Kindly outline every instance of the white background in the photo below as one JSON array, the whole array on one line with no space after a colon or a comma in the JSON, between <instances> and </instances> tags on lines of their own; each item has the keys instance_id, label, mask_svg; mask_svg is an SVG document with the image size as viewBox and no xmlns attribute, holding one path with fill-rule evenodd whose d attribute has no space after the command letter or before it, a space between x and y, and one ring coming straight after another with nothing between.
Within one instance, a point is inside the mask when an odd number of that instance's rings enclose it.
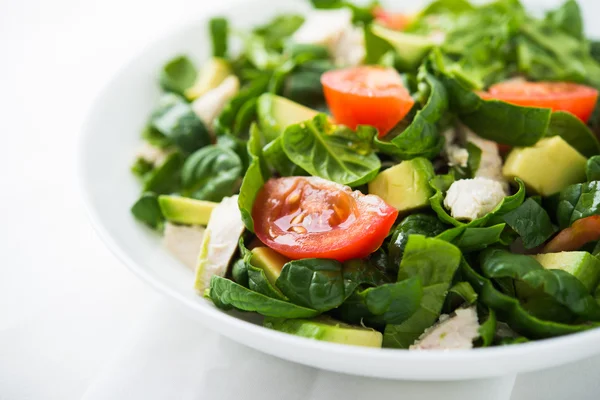
<instances>
[{"instance_id":1,"label":"white background","mask_svg":"<svg viewBox=\"0 0 600 400\"><path fill-rule=\"evenodd\" d=\"M92 99L114 72L144 46L177 24L209 11L214 2L207 0L113 0L91 1L61 0L0 0L0 164L0 399L79 399L106 365L135 344L141 324L156 312L169 313L163 299L129 273L105 248L88 224L75 183L75 153L77 136ZM593 360L578 366L583 372L565 381L544 375L536 374L517 380L517 388L523 399L528 397L524 381L535 384L540 391L559 392L566 384L576 390L592 399L600 390L597 379L584 379L591 374L597 376L600 360ZM600 14L594 0L582 1L589 17Z\"/></svg>"}]
</instances>

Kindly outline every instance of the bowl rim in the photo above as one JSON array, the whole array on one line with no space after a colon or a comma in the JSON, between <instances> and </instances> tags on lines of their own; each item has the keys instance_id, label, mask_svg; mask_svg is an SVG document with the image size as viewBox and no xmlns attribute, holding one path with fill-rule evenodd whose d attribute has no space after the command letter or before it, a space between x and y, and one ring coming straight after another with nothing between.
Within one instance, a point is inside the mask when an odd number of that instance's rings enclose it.
<instances>
[{"instance_id":1,"label":"bowl rim","mask_svg":"<svg viewBox=\"0 0 600 400\"><path fill-rule=\"evenodd\" d=\"M593 329L568 335L507 346L499 346L466 350L438 351L408 351L404 349L372 348L339 344L315 340L271 330L228 314L214 307L201 307L155 277L129 255L124 247L112 237L111 233L100 217L100 213L94 204L89 181L85 179L86 173L91 166L86 159L88 141L94 136L93 118L97 110L114 89L121 75L130 70L135 70L137 65L144 56L161 43L166 43L175 35L207 22L210 17L220 13L227 13L227 9L242 0L235 0L225 5L216 7L196 18L168 29L130 55L104 84L91 103L77 138L76 171L76 181L85 211L93 228L107 247L131 272L158 292L183 304L197 315L199 310L204 325L243 344L248 344L230 332L237 330L262 337L301 352L320 353L322 357L342 357L346 359L360 359L372 362L393 362L403 363L420 362L440 364L457 369L462 365L473 363L487 363L493 360L500 364L519 359L540 357L545 360L544 366L539 366L518 368L510 367L505 373L522 372L547 368L584 358L600 352L600 329ZM464 373L450 371L446 374L438 374L431 377L413 376L409 379L422 380L448 380L463 379ZM306 365L315 366L304 357L282 356L277 350L249 344L263 352L282 358L286 358ZM584 357L579 353L556 361L544 355L581 348L583 346L590 350ZM355 368L339 368L319 365L319 368L365 376L391 378L395 375L386 376L364 372L355 372ZM477 378L502 375L483 371L479 374L475 373L467 374L473 378ZM255 3L266 2L269 0L251 0Z\"/></svg>"}]
</instances>

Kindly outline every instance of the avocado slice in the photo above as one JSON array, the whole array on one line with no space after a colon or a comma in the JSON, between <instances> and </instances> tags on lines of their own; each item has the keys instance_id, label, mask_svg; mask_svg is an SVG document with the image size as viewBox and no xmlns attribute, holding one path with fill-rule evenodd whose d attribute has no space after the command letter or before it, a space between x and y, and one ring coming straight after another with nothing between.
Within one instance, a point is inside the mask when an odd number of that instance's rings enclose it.
<instances>
[{"instance_id":1,"label":"avocado slice","mask_svg":"<svg viewBox=\"0 0 600 400\"><path fill-rule=\"evenodd\" d=\"M173 222L190 225L207 225L209 221L212 212L219 203L178 196L166 195L162 195L158 197L158 202L161 210L166 219Z\"/></svg>"},{"instance_id":2,"label":"avocado slice","mask_svg":"<svg viewBox=\"0 0 600 400\"><path fill-rule=\"evenodd\" d=\"M424 158L419 157L411 160L402 161L401 163L379 173L375 179L369 183L368 188L369 193L381 197L385 202L394 207L401 213L406 213L421 208L429 206L429 199L434 193L428 182L435 176L433 167L430 161Z\"/></svg>"},{"instance_id":3,"label":"avocado slice","mask_svg":"<svg viewBox=\"0 0 600 400\"><path fill-rule=\"evenodd\" d=\"M592 294L600 281L600 260L596 257L585 251L570 251L566 252L540 254L533 257L545 268L548 269L560 269L570 273L579 279Z\"/></svg>"},{"instance_id":4,"label":"avocado slice","mask_svg":"<svg viewBox=\"0 0 600 400\"><path fill-rule=\"evenodd\" d=\"M417 67L428 53L436 44L432 39L426 36L393 30L386 28L380 25L374 24L371 28L371 32L375 35L388 42L393 48L397 50L397 58L403 68L412 69Z\"/></svg>"},{"instance_id":5,"label":"avocado slice","mask_svg":"<svg viewBox=\"0 0 600 400\"><path fill-rule=\"evenodd\" d=\"M287 126L299 123L314 118L319 112L283 97L278 96L270 93L265 93L258 98L257 109L257 114L260 127L269 142L273 140L283 132Z\"/></svg>"},{"instance_id":6,"label":"avocado slice","mask_svg":"<svg viewBox=\"0 0 600 400\"><path fill-rule=\"evenodd\" d=\"M382 333L373 329L360 326L354 326L338 321L326 316L321 316L314 319L295 319L265 318L264 322L264 326L268 328L295 335L318 340L343 344L370 347L381 347L383 338Z\"/></svg>"},{"instance_id":7,"label":"avocado slice","mask_svg":"<svg viewBox=\"0 0 600 400\"><path fill-rule=\"evenodd\" d=\"M196 80L192 86L185 90L185 95L188 100L193 100L201 96L207 92L219 86L232 72L228 62L226 60L219 58L213 58L204 64L198 73Z\"/></svg>"},{"instance_id":8,"label":"avocado slice","mask_svg":"<svg viewBox=\"0 0 600 400\"><path fill-rule=\"evenodd\" d=\"M263 246L252 249L252 256L250 260L250 264L255 267L259 268L263 270L269 282L275 287L276 282L281 273L283 266L291 260L268 247Z\"/></svg>"},{"instance_id":9,"label":"avocado slice","mask_svg":"<svg viewBox=\"0 0 600 400\"><path fill-rule=\"evenodd\" d=\"M502 171L504 176L510 181L517 177L523 180L528 189L542 196L549 196L559 192L568 186L586 180L586 167L587 159L578 152L559 136L539 140L533 147L515 148L509 153Z\"/></svg>"}]
</instances>

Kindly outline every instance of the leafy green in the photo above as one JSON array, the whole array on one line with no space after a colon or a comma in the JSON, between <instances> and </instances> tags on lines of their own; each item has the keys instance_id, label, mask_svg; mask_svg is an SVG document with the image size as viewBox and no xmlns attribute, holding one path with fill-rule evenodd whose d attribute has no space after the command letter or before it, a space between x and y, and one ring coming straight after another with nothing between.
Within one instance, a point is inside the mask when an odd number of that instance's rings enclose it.
<instances>
[{"instance_id":1,"label":"leafy green","mask_svg":"<svg viewBox=\"0 0 600 400\"><path fill-rule=\"evenodd\" d=\"M265 37L254 34L252 34L245 38L244 53L248 60L259 70L269 70L278 66L282 62L281 56L278 52L268 47Z\"/></svg>"},{"instance_id":2,"label":"leafy green","mask_svg":"<svg viewBox=\"0 0 600 400\"><path fill-rule=\"evenodd\" d=\"M209 27L212 44L212 51L213 57L223 58L227 58L228 46L228 22L225 18L221 17L214 17L209 22Z\"/></svg>"},{"instance_id":3,"label":"leafy green","mask_svg":"<svg viewBox=\"0 0 600 400\"><path fill-rule=\"evenodd\" d=\"M267 23L254 29L253 33L263 37L267 48L272 48L279 49L283 48L283 41L294 33L304 22L304 17L296 14L283 14L277 16Z\"/></svg>"},{"instance_id":4,"label":"leafy green","mask_svg":"<svg viewBox=\"0 0 600 400\"><path fill-rule=\"evenodd\" d=\"M595 181L600 180L600 156L593 156L588 159L586 168L586 172L587 180L590 181Z\"/></svg>"},{"instance_id":5,"label":"leafy green","mask_svg":"<svg viewBox=\"0 0 600 400\"><path fill-rule=\"evenodd\" d=\"M478 331L482 341L482 347L486 347L490 346L493 342L495 336L497 324L496 316L494 310L488 308L488 316L485 322L481 323Z\"/></svg>"},{"instance_id":6,"label":"leafy green","mask_svg":"<svg viewBox=\"0 0 600 400\"><path fill-rule=\"evenodd\" d=\"M265 316L273 317L294 318L312 318L320 313L315 310L299 306L288 302L271 298L246 288L228 279L217 276L212 276L210 284L210 298L218 307L226 310L231 307L246 311L253 311Z\"/></svg>"},{"instance_id":7,"label":"leafy green","mask_svg":"<svg viewBox=\"0 0 600 400\"><path fill-rule=\"evenodd\" d=\"M272 298L284 301L288 300L280 291L270 283L263 269L252 266L249 262L247 262L248 284L248 288L251 290L269 297Z\"/></svg>"},{"instance_id":8,"label":"leafy green","mask_svg":"<svg viewBox=\"0 0 600 400\"><path fill-rule=\"evenodd\" d=\"M375 24L368 27L365 31L365 43L368 62L380 63L385 56L393 51L394 57L394 66L401 71L413 71L420 65L422 61L427 55L430 49L434 47L436 43L429 37L424 35L399 31L386 28L380 25Z\"/></svg>"},{"instance_id":9,"label":"leafy green","mask_svg":"<svg viewBox=\"0 0 600 400\"><path fill-rule=\"evenodd\" d=\"M541 205L532 198L528 198L521 206L507 213L503 217L504 221L520 236L526 249L531 249L540 245L550 238L557 230L552 223L548 214Z\"/></svg>"},{"instance_id":10,"label":"leafy green","mask_svg":"<svg viewBox=\"0 0 600 400\"><path fill-rule=\"evenodd\" d=\"M373 19L373 8L377 5L377 1L373 1L364 6L357 5L350 1L340 0L311 0L313 7L317 9L334 9L347 7L352 11L353 15L353 22L357 23L358 22L365 24L370 23Z\"/></svg>"},{"instance_id":11,"label":"leafy green","mask_svg":"<svg viewBox=\"0 0 600 400\"><path fill-rule=\"evenodd\" d=\"M131 208L131 212L137 220L145 223L151 227L160 230L165 220L158 203L158 197L155 193L149 192L145 192L134 204Z\"/></svg>"},{"instance_id":12,"label":"leafy green","mask_svg":"<svg viewBox=\"0 0 600 400\"><path fill-rule=\"evenodd\" d=\"M583 22L580 9L578 3L574 0L568 0L556 9L551 11L546 14L546 20L557 28L562 30L566 33L575 38L580 40L584 39L583 30Z\"/></svg>"},{"instance_id":13,"label":"leafy green","mask_svg":"<svg viewBox=\"0 0 600 400\"><path fill-rule=\"evenodd\" d=\"M595 135L586 124L569 112L557 111L552 114L548 129L547 136L559 136L584 156L589 157L600 154L600 143Z\"/></svg>"},{"instance_id":14,"label":"leafy green","mask_svg":"<svg viewBox=\"0 0 600 400\"><path fill-rule=\"evenodd\" d=\"M436 216L425 214L412 214L403 219L397 226L393 232L391 239L388 245L388 250L392 271L396 273L402 259L406 245L408 242L410 235L418 234L430 237L437 236L447 228Z\"/></svg>"},{"instance_id":15,"label":"leafy green","mask_svg":"<svg viewBox=\"0 0 600 400\"><path fill-rule=\"evenodd\" d=\"M289 126L284 132L281 137L282 148L287 156L292 162L313 175L345 185L358 186L368 182L375 177L381 166L379 158L371 149L371 142L375 134L374 128L363 126L358 126L356 133L346 127L333 125L324 114L319 114L312 120Z\"/></svg>"},{"instance_id":16,"label":"leafy green","mask_svg":"<svg viewBox=\"0 0 600 400\"><path fill-rule=\"evenodd\" d=\"M557 219L562 230L563 229L569 227L573 222L586 217L600 214L600 180L590 182L572 185L560 192L557 210Z\"/></svg>"},{"instance_id":17,"label":"leafy green","mask_svg":"<svg viewBox=\"0 0 600 400\"><path fill-rule=\"evenodd\" d=\"M449 175L438 175L430 181L431 187L435 190L435 194L430 199L431 207L443 222L459 227L463 226L468 227L477 227L489 225L491 223L497 223L498 218L515 209L521 205L525 199L526 192L524 183L518 178L514 179L519 183L519 189L515 194L506 197L498 204L494 210L480 218L471 221L467 223L461 222L450 216L443 206L443 202L445 194L450 186L454 181L453 177Z\"/></svg>"},{"instance_id":18,"label":"leafy green","mask_svg":"<svg viewBox=\"0 0 600 400\"><path fill-rule=\"evenodd\" d=\"M180 176L182 167L184 162L184 156L179 152L176 152L169 154L161 164L150 171L143 178L143 183L142 192L153 192L157 194L164 194L178 191L181 186L181 180Z\"/></svg>"},{"instance_id":19,"label":"leafy green","mask_svg":"<svg viewBox=\"0 0 600 400\"><path fill-rule=\"evenodd\" d=\"M471 284L478 293L480 302L495 311L499 319L508 323L512 329L521 334L533 338L545 338L564 335L577 332L593 328L593 324L572 325L542 320L531 315L521 306L518 300L508 295L504 294L494 287L493 283L488 279L482 276L472 269L468 263L463 259L461 263L461 271L463 275Z\"/></svg>"},{"instance_id":20,"label":"leafy green","mask_svg":"<svg viewBox=\"0 0 600 400\"><path fill-rule=\"evenodd\" d=\"M302 62L297 65L290 74L286 75L282 91L283 96L301 104L311 107L317 108L325 102L322 85L320 79L321 75L325 72L335 68L335 66L330 60L326 59L315 59Z\"/></svg>"},{"instance_id":21,"label":"leafy green","mask_svg":"<svg viewBox=\"0 0 600 400\"><path fill-rule=\"evenodd\" d=\"M249 287L248 265L244 259L242 258L236 260L232 265L232 277L235 282L245 287Z\"/></svg>"},{"instance_id":22,"label":"leafy green","mask_svg":"<svg viewBox=\"0 0 600 400\"><path fill-rule=\"evenodd\" d=\"M408 348L424 331L435 323L439 316L452 280L459 265L461 257L461 251L451 244L439 239L425 237L421 235L411 235L406 246L398 275L399 281L415 277L419 278L423 287L423 295L419 309L407 320L401 324L395 325L390 324L386 326L384 334L384 347Z\"/></svg>"},{"instance_id":23,"label":"leafy green","mask_svg":"<svg viewBox=\"0 0 600 400\"><path fill-rule=\"evenodd\" d=\"M195 65L185 56L177 56L166 63L163 67L160 74L160 84L163 90L173 92L183 96L186 89L187 89L193 85L197 76L197 71Z\"/></svg>"},{"instance_id":24,"label":"leafy green","mask_svg":"<svg viewBox=\"0 0 600 400\"><path fill-rule=\"evenodd\" d=\"M504 223L486 227L471 227L466 225L454 227L443 232L435 237L449 242L460 248L462 252L467 253L481 250L500 241L505 227Z\"/></svg>"},{"instance_id":25,"label":"leafy green","mask_svg":"<svg viewBox=\"0 0 600 400\"><path fill-rule=\"evenodd\" d=\"M455 284L450 288L449 293L453 293L459 296L466 302L469 304L475 304L478 296L471 285L468 282L462 281Z\"/></svg>"},{"instance_id":26,"label":"leafy green","mask_svg":"<svg viewBox=\"0 0 600 400\"><path fill-rule=\"evenodd\" d=\"M185 161L182 171L182 181L185 195L197 199L219 202L225 197L233 194L235 190L235 184L240 178L242 171L242 163L237 154L227 148L216 145L209 145L195 152Z\"/></svg>"},{"instance_id":27,"label":"leafy green","mask_svg":"<svg viewBox=\"0 0 600 400\"><path fill-rule=\"evenodd\" d=\"M448 100L445 88L434 76L428 73L425 68L421 68L419 74L420 86L424 87L422 95L427 94L427 101L421 110L417 111L412 121L405 129L401 123L389 133L395 137L389 141L375 140L375 144L381 152L392 155L403 160L421 157L431 159L439 155L444 143L444 139L440 134L436 124L442 118L448 107Z\"/></svg>"},{"instance_id":28,"label":"leafy green","mask_svg":"<svg viewBox=\"0 0 600 400\"><path fill-rule=\"evenodd\" d=\"M131 167L131 172L137 177L142 179L149 173L154 169L154 164L150 162L144 159L145 158L138 157L134 162Z\"/></svg>"},{"instance_id":29,"label":"leafy green","mask_svg":"<svg viewBox=\"0 0 600 400\"><path fill-rule=\"evenodd\" d=\"M202 121L198 118L191 108L190 104L180 96L169 92L161 97L156 108L150 118L150 125L166 137L182 151L185 153L191 153L198 149L202 148L210 143L210 136Z\"/></svg>"},{"instance_id":30,"label":"leafy green","mask_svg":"<svg viewBox=\"0 0 600 400\"><path fill-rule=\"evenodd\" d=\"M600 321L600 306L590 294L584 284L577 278L568 272L557 269L545 269L533 258L525 255L515 254L505 250L497 249L488 249L480 254L481 269L487 278L509 278L523 282L535 290L539 290L567 308L576 315L587 320Z\"/></svg>"},{"instance_id":31,"label":"leafy green","mask_svg":"<svg viewBox=\"0 0 600 400\"><path fill-rule=\"evenodd\" d=\"M302 176L309 174L291 161L284 151L281 143L281 137L278 137L263 148L263 157L268 166L282 176Z\"/></svg>"}]
</instances>

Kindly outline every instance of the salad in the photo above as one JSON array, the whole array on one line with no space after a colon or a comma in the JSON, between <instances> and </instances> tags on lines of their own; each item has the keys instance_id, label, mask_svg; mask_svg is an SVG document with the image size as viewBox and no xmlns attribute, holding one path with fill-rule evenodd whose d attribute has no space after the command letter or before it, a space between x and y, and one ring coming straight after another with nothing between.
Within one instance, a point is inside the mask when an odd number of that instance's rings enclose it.
<instances>
[{"instance_id":1,"label":"salad","mask_svg":"<svg viewBox=\"0 0 600 400\"><path fill-rule=\"evenodd\" d=\"M521 343L600 327L600 144L596 136L600 131L600 44L585 38L579 6L572 0L540 17L529 15L518 0L500 0L477 7L465 0L436 0L416 14L398 14L374 4L361 6L342 0L312 0L314 10L307 15L284 14L242 33L220 17L209 21L213 57L199 65L185 55L177 55L161 68L159 82L163 92L142 133L143 143L131 168L142 184L142 194L130 210L137 219L164 236L164 246L195 271L194 289L218 307L262 314L267 328L315 339L351 345L411 349L464 349Z\"/></svg>"}]
</instances>

